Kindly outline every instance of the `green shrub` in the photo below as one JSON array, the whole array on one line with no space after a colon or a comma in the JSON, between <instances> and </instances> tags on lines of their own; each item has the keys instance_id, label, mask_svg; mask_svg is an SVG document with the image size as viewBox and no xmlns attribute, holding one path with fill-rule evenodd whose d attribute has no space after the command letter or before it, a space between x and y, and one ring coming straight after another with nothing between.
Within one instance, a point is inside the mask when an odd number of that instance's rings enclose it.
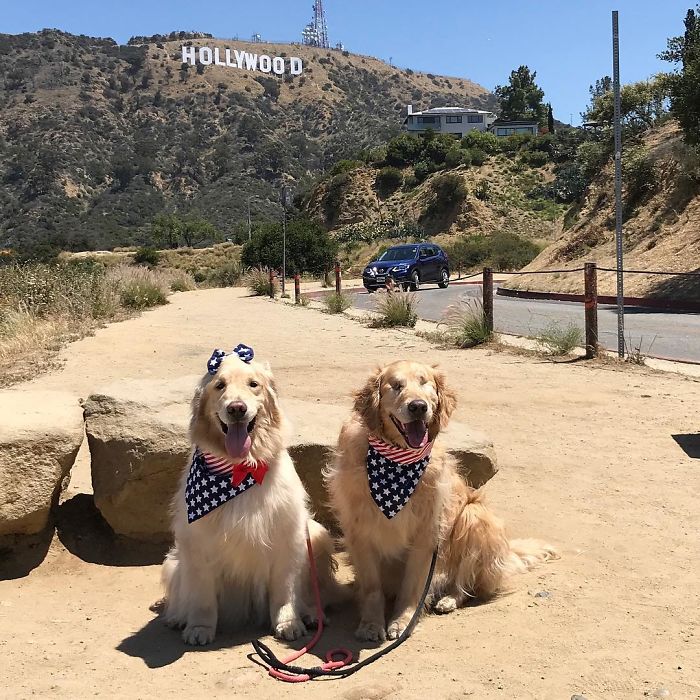
<instances>
[{"instance_id":1,"label":"green shrub","mask_svg":"<svg viewBox=\"0 0 700 700\"><path fill-rule=\"evenodd\" d=\"M582 345L583 341L583 334L580 328L573 323L568 323L565 327L561 327L558 323L552 322L536 335L536 340L541 349L548 354L556 356L561 356L569 354L577 347Z\"/></svg>"},{"instance_id":2,"label":"green shrub","mask_svg":"<svg viewBox=\"0 0 700 700\"><path fill-rule=\"evenodd\" d=\"M444 174L434 178L430 184L432 190L435 196L434 204L439 210L451 209L466 199L467 193L467 188L463 177L456 174Z\"/></svg>"},{"instance_id":3,"label":"green shrub","mask_svg":"<svg viewBox=\"0 0 700 700\"><path fill-rule=\"evenodd\" d=\"M399 166L404 166L414 164L419 160L422 152L424 143L421 137L411 134L403 133L391 139L387 145L386 154L386 163L390 165Z\"/></svg>"},{"instance_id":4,"label":"green shrub","mask_svg":"<svg viewBox=\"0 0 700 700\"><path fill-rule=\"evenodd\" d=\"M334 292L325 296L324 299L324 303L328 312L332 314L340 314L352 306L354 298L351 296L341 291L340 294Z\"/></svg>"},{"instance_id":5,"label":"green shrub","mask_svg":"<svg viewBox=\"0 0 700 700\"><path fill-rule=\"evenodd\" d=\"M479 180L474 189L474 196L478 199L482 201L488 201L491 197L491 186L488 180L483 179Z\"/></svg>"},{"instance_id":6,"label":"green shrub","mask_svg":"<svg viewBox=\"0 0 700 700\"><path fill-rule=\"evenodd\" d=\"M471 148L470 151L470 160L472 165L479 167L483 165L486 161L488 156L483 150L476 148Z\"/></svg>"},{"instance_id":7,"label":"green shrub","mask_svg":"<svg viewBox=\"0 0 700 700\"><path fill-rule=\"evenodd\" d=\"M304 307L308 307L310 304L311 300L308 296L304 295L300 295L299 300L295 303L300 306Z\"/></svg>"},{"instance_id":8,"label":"green shrub","mask_svg":"<svg viewBox=\"0 0 700 700\"><path fill-rule=\"evenodd\" d=\"M171 272L170 290L173 292L179 292L192 291L197 287L193 277L188 273L181 271L177 271L172 273Z\"/></svg>"},{"instance_id":9,"label":"green shrub","mask_svg":"<svg viewBox=\"0 0 700 700\"><path fill-rule=\"evenodd\" d=\"M525 145L530 143L533 139L532 134L514 134L506 137L499 137L500 150L504 153L509 154L513 154L523 149Z\"/></svg>"},{"instance_id":10,"label":"green shrub","mask_svg":"<svg viewBox=\"0 0 700 700\"><path fill-rule=\"evenodd\" d=\"M626 187L625 209L629 212L649 195L655 191L657 184L657 178L654 166L649 156L648 150L642 146L637 146L626 150L622 159L622 169L623 181Z\"/></svg>"},{"instance_id":11,"label":"green shrub","mask_svg":"<svg viewBox=\"0 0 700 700\"><path fill-rule=\"evenodd\" d=\"M339 160L333 167L330 172L333 176L343 173L350 172L355 170L363 166L364 164L361 160L346 160Z\"/></svg>"},{"instance_id":12,"label":"green shrub","mask_svg":"<svg viewBox=\"0 0 700 700\"><path fill-rule=\"evenodd\" d=\"M418 183L424 182L426 178L436 170L434 164L427 161L420 161L415 165L414 170L414 175Z\"/></svg>"},{"instance_id":13,"label":"green shrub","mask_svg":"<svg viewBox=\"0 0 700 700\"><path fill-rule=\"evenodd\" d=\"M391 166L383 167L376 177L375 186L382 197L387 197L399 188L400 188L403 183L403 177L402 173L398 168Z\"/></svg>"},{"instance_id":14,"label":"green shrub","mask_svg":"<svg viewBox=\"0 0 700 700\"><path fill-rule=\"evenodd\" d=\"M407 327L411 328L415 327L418 317L417 311L418 299L417 294L410 292L404 292L397 291L388 293L378 293L375 298L375 310L381 316L371 324L375 327Z\"/></svg>"},{"instance_id":15,"label":"green shrub","mask_svg":"<svg viewBox=\"0 0 700 700\"><path fill-rule=\"evenodd\" d=\"M133 280L126 282L120 293L121 304L127 308L139 310L165 304L167 303L167 297L160 285L145 279L140 280Z\"/></svg>"},{"instance_id":16,"label":"green shrub","mask_svg":"<svg viewBox=\"0 0 700 700\"><path fill-rule=\"evenodd\" d=\"M549 162L549 156L545 152L536 150L534 151L524 151L520 156L522 161L531 167L536 168L542 167Z\"/></svg>"},{"instance_id":17,"label":"green shrub","mask_svg":"<svg viewBox=\"0 0 700 700\"><path fill-rule=\"evenodd\" d=\"M462 236L445 247L453 267L459 271L468 270L479 267L492 267L498 270L510 270L522 268L534 259L539 253L540 249L534 242L509 232L497 232L491 235Z\"/></svg>"},{"instance_id":18,"label":"green shrub","mask_svg":"<svg viewBox=\"0 0 700 700\"><path fill-rule=\"evenodd\" d=\"M340 213L341 206L346 193L351 182L351 179L347 171L336 175L329 181L323 201L323 207L327 223L331 226L335 223Z\"/></svg>"},{"instance_id":19,"label":"green shrub","mask_svg":"<svg viewBox=\"0 0 700 700\"><path fill-rule=\"evenodd\" d=\"M443 320L447 326L449 335L453 338L456 345L461 348L473 347L488 342L493 339L493 332L489 329L482 302L476 299L462 299L447 309Z\"/></svg>"},{"instance_id":20,"label":"green shrub","mask_svg":"<svg viewBox=\"0 0 700 700\"><path fill-rule=\"evenodd\" d=\"M243 269L241 263L236 260L231 260L211 270L206 278L209 284L214 287L234 287L240 285L243 274Z\"/></svg>"},{"instance_id":21,"label":"green shrub","mask_svg":"<svg viewBox=\"0 0 700 700\"><path fill-rule=\"evenodd\" d=\"M405 191L409 191L415 188L419 183L419 181L415 174L408 174L404 179L404 183L403 188Z\"/></svg>"},{"instance_id":22,"label":"green shrub","mask_svg":"<svg viewBox=\"0 0 700 700\"><path fill-rule=\"evenodd\" d=\"M135 264L144 265L151 267L157 266L160 260L161 256L160 252L154 247L149 246L139 247L135 254L133 260Z\"/></svg>"},{"instance_id":23,"label":"green shrub","mask_svg":"<svg viewBox=\"0 0 700 700\"><path fill-rule=\"evenodd\" d=\"M271 286L270 288L269 268L263 267L250 268L245 274L244 279L245 284L253 296L270 296ZM272 286L272 295L277 296L279 289L279 284L275 276L273 277Z\"/></svg>"},{"instance_id":24,"label":"green shrub","mask_svg":"<svg viewBox=\"0 0 700 700\"><path fill-rule=\"evenodd\" d=\"M466 134L462 139L462 148L467 150L476 149L490 155L498 154L501 151L500 138L489 132L483 132L476 130L472 130Z\"/></svg>"}]
</instances>

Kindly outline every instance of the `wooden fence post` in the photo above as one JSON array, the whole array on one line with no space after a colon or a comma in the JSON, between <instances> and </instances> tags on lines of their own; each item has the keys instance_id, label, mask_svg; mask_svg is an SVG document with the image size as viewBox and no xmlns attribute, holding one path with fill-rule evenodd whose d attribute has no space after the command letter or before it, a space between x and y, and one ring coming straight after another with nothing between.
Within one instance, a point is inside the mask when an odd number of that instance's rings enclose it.
<instances>
[{"instance_id":1,"label":"wooden fence post","mask_svg":"<svg viewBox=\"0 0 700 700\"><path fill-rule=\"evenodd\" d=\"M335 284L336 294L340 296L342 288L341 275L341 271L340 262L336 259L335 266Z\"/></svg>"},{"instance_id":2,"label":"wooden fence post","mask_svg":"<svg viewBox=\"0 0 700 700\"><path fill-rule=\"evenodd\" d=\"M295 304L300 304L301 297L300 284L300 274L295 274L294 278L295 294Z\"/></svg>"},{"instance_id":3,"label":"wooden fence post","mask_svg":"<svg viewBox=\"0 0 700 700\"><path fill-rule=\"evenodd\" d=\"M585 263L584 268L584 295L585 317L585 334L586 358L590 359L598 357L598 312L597 271L597 267L596 263Z\"/></svg>"},{"instance_id":4,"label":"wooden fence post","mask_svg":"<svg viewBox=\"0 0 700 700\"><path fill-rule=\"evenodd\" d=\"M487 327L490 332L493 332L494 326L493 292L493 268L483 268L483 279L482 292L484 317Z\"/></svg>"}]
</instances>

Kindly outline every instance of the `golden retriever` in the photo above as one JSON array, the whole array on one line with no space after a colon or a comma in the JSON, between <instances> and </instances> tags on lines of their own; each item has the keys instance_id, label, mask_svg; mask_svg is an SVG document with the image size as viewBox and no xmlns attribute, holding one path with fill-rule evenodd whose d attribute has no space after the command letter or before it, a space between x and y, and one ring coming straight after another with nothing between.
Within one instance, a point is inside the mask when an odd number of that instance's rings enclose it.
<instances>
[{"instance_id":1,"label":"golden retriever","mask_svg":"<svg viewBox=\"0 0 700 700\"><path fill-rule=\"evenodd\" d=\"M327 595L334 585L331 537L321 525L310 519L307 496L284 444L285 420L280 407L272 373L267 365L217 351L210 361L209 371L197 388L192 401L190 436L193 447L192 457L183 474L172 508L172 528L176 542L163 563L162 578L166 592L164 612L166 624L183 629L183 640L190 645L206 645L214 640L218 621L223 618L236 625L268 623L276 636L291 641L304 634L316 611L310 596L306 535L308 523L322 588Z\"/></svg>"},{"instance_id":2,"label":"golden retriever","mask_svg":"<svg viewBox=\"0 0 700 700\"><path fill-rule=\"evenodd\" d=\"M501 588L506 577L557 556L551 546L532 540L508 540L503 523L484 506L482 492L469 487L458 474L454 460L435 439L445 429L456 405L456 395L446 386L443 374L431 366L401 360L376 371L355 395L353 415L341 430L336 457L324 472L332 506L340 524L356 575L356 589L361 617L356 633L358 639L373 641L397 638L405 629L418 604L426 580L433 551L439 545L439 556L429 602L435 612L448 613L463 605L470 597L489 598ZM413 466L394 464L388 484L381 477L390 475L376 466L383 463L382 454L400 454ZM387 626L385 616L385 597L395 597L394 611ZM401 487L415 483L412 495ZM384 453L372 452L372 445Z\"/></svg>"}]
</instances>

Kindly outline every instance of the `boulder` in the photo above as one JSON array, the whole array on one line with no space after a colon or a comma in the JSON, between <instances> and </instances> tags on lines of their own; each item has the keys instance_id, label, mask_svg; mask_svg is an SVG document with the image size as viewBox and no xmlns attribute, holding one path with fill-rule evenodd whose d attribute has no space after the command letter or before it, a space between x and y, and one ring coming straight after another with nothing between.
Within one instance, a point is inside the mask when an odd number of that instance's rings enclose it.
<instances>
[{"instance_id":1,"label":"boulder","mask_svg":"<svg viewBox=\"0 0 700 700\"><path fill-rule=\"evenodd\" d=\"M191 376L169 381L133 380L116 383L90 396L85 403L86 428L91 455L93 486L96 506L116 533L140 540L160 540L169 538L169 507L183 469L189 459L190 447L187 435L190 399L200 376ZM310 495L312 507L320 521L331 527L334 520L329 510L321 471L331 458L342 423L348 416L349 408L312 401L290 399L283 401L283 407L291 423L289 450L301 479ZM454 423L445 441L457 460L462 475L474 486L479 487L497 472L496 459L492 444L484 437Z\"/></svg>"},{"instance_id":2,"label":"boulder","mask_svg":"<svg viewBox=\"0 0 700 700\"><path fill-rule=\"evenodd\" d=\"M200 376L168 380L125 380L106 387L88 397L84 404L85 425L90 451L92 479L95 504L115 533L138 540L157 541L170 539L169 508L190 451L188 436L189 402Z\"/></svg>"},{"instance_id":3,"label":"boulder","mask_svg":"<svg viewBox=\"0 0 700 700\"><path fill-rule=\"evenodd\" d=\"M50 523L52 510L56 505L63 489L68 485L70 471L84 437L82 413L78 398L66 392L23 389L0 391L0 413L2 417L0 424L0 536L33 535L42 532Z\"/></svg>"}]
</instances>

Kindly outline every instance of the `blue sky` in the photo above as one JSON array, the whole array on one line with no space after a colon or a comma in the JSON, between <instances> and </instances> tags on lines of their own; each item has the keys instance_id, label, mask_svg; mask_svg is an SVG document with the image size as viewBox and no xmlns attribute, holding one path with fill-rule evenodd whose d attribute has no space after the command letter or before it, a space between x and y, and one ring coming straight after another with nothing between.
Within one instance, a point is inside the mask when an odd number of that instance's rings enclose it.
<instances>
[{"instance_id":1,"label":"blue sky","mask_svg":"<svg viewBox=\"0 0 700 700\"><path fill-rule=\"evenodd\" d=\"M682 19L695 0L622 0L614 4L597 0L537 3L533 2L467 3L457 0L325 0L331 42L342 41L349 50L393 61L395 65L435 73L469 78L490 89L505 82L510 71L522 63L537 71L537 78L558 119L568 122L572 113L575 124L588 101L588 86L598 77L611 73L611 9L620 10L621 48L621 70L623 83L639 80L669 67L656 59L656 54L665 48L666 37L682 33ZM5 6L0 16L0 32L17 33L52 27L75 33L112 37L121 43L138 34L145 35L183 29L206 31L223 38L260 33L264 39L280 41L298 40L303 26L310 20L312 0L267 0L260 2L192 2L181 0L39 0L20 2L1 1Z\"/></svg>"}]
</instances>

